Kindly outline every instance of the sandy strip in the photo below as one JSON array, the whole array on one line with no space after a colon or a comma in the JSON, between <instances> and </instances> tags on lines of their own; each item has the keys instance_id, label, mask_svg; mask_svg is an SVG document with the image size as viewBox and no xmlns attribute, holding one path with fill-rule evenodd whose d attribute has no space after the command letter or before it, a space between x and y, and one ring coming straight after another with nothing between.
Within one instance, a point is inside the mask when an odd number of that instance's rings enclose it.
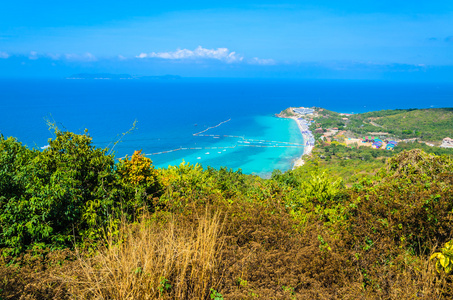
<instances>
[{"instance_id":1,"label":"sandy strip","mask_svg":"<svg viewBox=\"0 0 453 300\"><path fill-rule=\"evenodd\" d=\"M304 147L304 151L303 155L294 162L293 169L294 169L303 165L304 163L303 156L306 155L310 155L313 149L314 145L310 144L309 146L306 145L307 141L311 141L309 140L314 138L311 132L306 124L303 124L306 122L300 120L296 117L291 117L298 125L298 126L303 137L304 142L305 146Z\"/></svg>"}]
</instances>

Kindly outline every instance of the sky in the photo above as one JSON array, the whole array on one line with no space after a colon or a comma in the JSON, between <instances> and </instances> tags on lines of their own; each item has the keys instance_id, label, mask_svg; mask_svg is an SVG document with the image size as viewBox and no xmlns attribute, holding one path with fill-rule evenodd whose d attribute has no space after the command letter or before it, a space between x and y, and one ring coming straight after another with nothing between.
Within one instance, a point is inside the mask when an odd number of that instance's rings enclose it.
<instances>
[{"instance_id":1,"label":"sky","mask_svg":"<svg viewBox=\"0 0 453 300\"><path fill-rule=\"evenodd\" d=\"M96 1L15 0L2 2L0 12L0 77L66 77L79 73L106 73L154 76L170 74L188 77L231 77L372 79L453 81L453 1L385 0L376 1L338 0L260 1L255 0L195 1Z\"/></svg>"}]
</instances>

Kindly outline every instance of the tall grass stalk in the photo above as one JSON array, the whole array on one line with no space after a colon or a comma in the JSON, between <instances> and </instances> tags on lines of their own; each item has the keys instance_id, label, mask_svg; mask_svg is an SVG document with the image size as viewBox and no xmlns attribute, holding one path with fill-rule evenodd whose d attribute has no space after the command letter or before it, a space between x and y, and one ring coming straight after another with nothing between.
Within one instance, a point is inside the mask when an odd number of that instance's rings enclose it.
<instances>
[{"instance_id":1,"label":"tall grass stalk","mask_svg":"<svg viewBox=\"0 0 453 300\"><path fill-rule=\"evenodd\" d=\"M205 214L200 216L195 223L184 224L173 218L164 224L153 221L148 217L143 218L135 224L123 224L117 237L108 239L105 247L101 249L96 256L89 258L79 255L77 268L73 270L71 276L64 276L72 295L79 299L203 299L209 297L209 289L215 286L217 249L221 246L219 235L222 225L219 214L210 214L207 209Z\"/></svg>"}]
</instances>

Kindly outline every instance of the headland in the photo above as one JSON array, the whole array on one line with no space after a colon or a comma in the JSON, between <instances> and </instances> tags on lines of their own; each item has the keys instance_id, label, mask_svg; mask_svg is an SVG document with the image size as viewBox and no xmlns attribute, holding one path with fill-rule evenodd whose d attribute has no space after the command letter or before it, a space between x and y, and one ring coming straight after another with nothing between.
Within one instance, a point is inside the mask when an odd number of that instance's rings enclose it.
<instances>
[{"instance_id":1,"label":"headland","mask_svg":"<svg viewBox=\"0 0 453 300\"><path fill-rule=\"evenodd\" d=\"M338 113L323 108L289 107L275 116L282 118L289 118L296 121L304 140L304 154L294 162L293 169L304 164L303 157L311 155L316 141L320 145L324 147L333 144L353 149L368 148L376 158L388 155L376 150L389 151L402 148L414 148L425 147L449 149L453 149L453 129L450 124L453 120L453 108L408 109L386 110L355 114ZM322 158L327 154L320 154Z\"/></svg>"}]
</instances>

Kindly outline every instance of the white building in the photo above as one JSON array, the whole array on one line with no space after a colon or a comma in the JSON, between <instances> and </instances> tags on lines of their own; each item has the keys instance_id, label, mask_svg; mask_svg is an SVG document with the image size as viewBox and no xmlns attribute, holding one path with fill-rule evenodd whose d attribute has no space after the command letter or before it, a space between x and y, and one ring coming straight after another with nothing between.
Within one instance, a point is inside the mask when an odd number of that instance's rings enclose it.
<instances>
[{"instance_id":1,"label":"white building","mask_svg":"<svg viewBox=\"0 0 453 300\"><path fill-rule=\"evenodd\" d=\"M453 139L447 137L445 138L444 138L440 147L445 148L453 148Z\"/></svg>"},{"instance_id":2,"label":"white building","mask_svg":"<svg viewBox=\"0 0 453 300\"><path fill-rule=\"evenodd\" d=\"M303 115L313 114L314 112L314 110L310 108L301 107L299 108L295 108L294 107L293 112L298 114Z\"/></svg>"}]
</instances>

